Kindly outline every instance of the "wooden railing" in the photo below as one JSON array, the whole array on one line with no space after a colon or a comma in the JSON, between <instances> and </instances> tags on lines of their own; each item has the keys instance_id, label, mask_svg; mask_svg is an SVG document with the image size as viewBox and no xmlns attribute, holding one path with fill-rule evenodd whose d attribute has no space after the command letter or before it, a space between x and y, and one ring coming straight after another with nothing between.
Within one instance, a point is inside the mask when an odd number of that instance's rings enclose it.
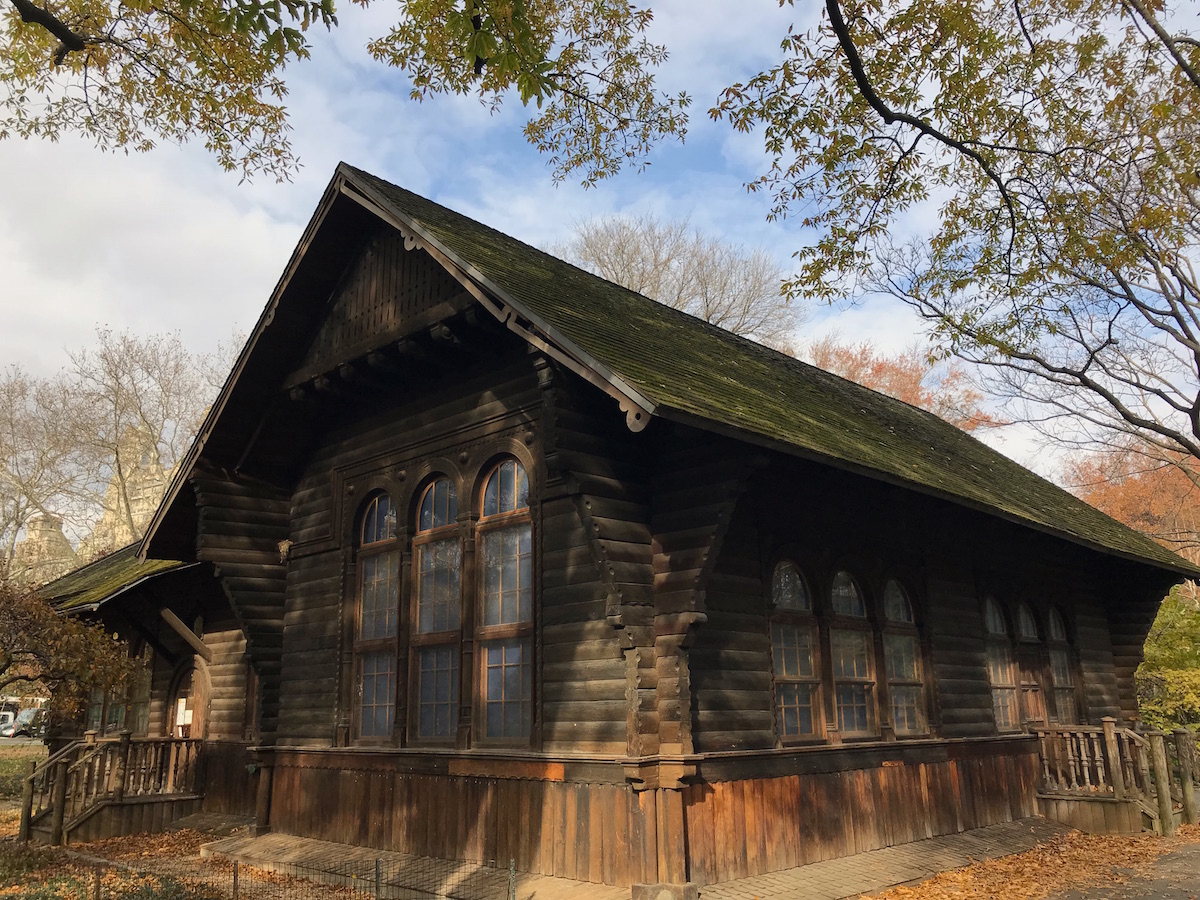
<instances>
[{"instance_id":1,"label":"wooden railing","mask_svg":"<svg viewBox=\"0 0 1200 900\"><path fill-rule=\"evenodd\" d=\"M1169 737L1159 730L1142 733L1116 726L1116 719L1106 718L1101 726L1062 726L1035 729L1040 745L1043 793L1083 799L1139 800L1146 812L1156 820L1163 834L1173 833L1176 806L1181 807L1181 819L1191 825L1200 821L1194 787L1200 773L1195 734L1181 728Z\"/></svg>"},{"instance_id":2,"label":"wooden railing","mask_svg":"<svg viewBox=\"0 0 1200 900\"><path fill-rule=\"evenodd\" d=\"M20 830L21 839L28 839L33 824L49 819L50 843L61 844L65 826L103 802L115 802L142 797L199 794L202 790L201 739L133 738L127 732L116 738L97 740L93 737L70 744L33 768L25 778Z\"/></svg>"}]
</instances>

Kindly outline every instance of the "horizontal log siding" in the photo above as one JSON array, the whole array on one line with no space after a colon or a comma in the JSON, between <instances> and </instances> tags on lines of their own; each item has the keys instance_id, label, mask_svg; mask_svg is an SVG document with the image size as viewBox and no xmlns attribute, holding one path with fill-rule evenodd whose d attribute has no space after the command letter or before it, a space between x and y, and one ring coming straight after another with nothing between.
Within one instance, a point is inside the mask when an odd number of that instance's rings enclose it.
<instances>
[{"instance_id":1,"label":"horizontal log siding","mask_svg":"<svg viewBox=\"0 0 1200 900\"><path fill-rule=\"evenodd\" d=\"M436 858L478 860L506 867L510 858L518 871L623 886L656 881L656 820L653 791L637 793L623 785L405 774L385 769L277 765L274 771L271 822L274 831Z\"/></svg>"},{"instance_id":2,"label":"horizontal log siding","mask_svg":"<svg viewBox=\"0 0 1200 900\"><path fill-rule=\"evenodd\" d=\"M700 886L779 870L1036 815L1036 789L1041 769L1033 742L1020 749L933 762L911 762L768 778L696 783L684 788L689 878Z\"/></svg>"},{"instance_id":3,"label":"horizontal log siding","mask_svg":"<svg viewBox=\"0 0 1200 900\"><path fill-rule=\"evenodd\" d=\"M208 666L210 690L206 735L210 740L241 740L245 734L247 705L246 689L247 663L245 636L234 621L206 625L204 642L214 655Z\"/></svg>"},{"instance_id":4,"label":"horizontal log siding","mask_svg":"<svg viewBox=\"0 0 1200 900\"><path fill-rule=\"evenodd\" d=\"M270 743L276 734L280 697L280 677L286 570L280 559L279 543L288 537L288 497L280 490L260 482L237 483L217 474L196 470L192 478L200 509L197 543L197 557L215 565L225 591L246 636L247 650L260 674L261 732L263 741Z\"/></svg>"},{"instance_id":5,"label":"horizontal log siding","mask_svg":"<svg viewBox=\"0 0 1200 900\"><path fill-rule=\"evenodd\" d=\"M1080 681L1076 693L1081 695L1084 702L1080 713L1094 723L1104 716L1120 717L1122 710L1120 690L1109 624L1102 605L1089 596L1077 596L1074 606L1074 634Z\"/></svg>"},{"instance_id":6,"label":"horizontal log siding","mask_svg":"<svg viewBox=\"0 0 1200 900\"><path fill-rule=\"evenodd\" d=\"M986 650L977 587L967 574L940 567L926 579L925 618L932 658L926 663L931 667L943 734L947 737L964 737L988 735L995 732L995 717L986 664Z\"/></svg>"},{"instance_id":7,"label":"horizontal log siding","mask_svg":"<svg viewBox=\"0 0 1200 900\"><path fill-rule=\"evenodd\" d=\"M637 611L651 608L653 597L648 503L638 459L647 439L629 432L617 407L607 397L577 396L562 382L547 390L544 418L547 462L547 499L542 508L542 747L549 752L584 751L619 755L638 747L638 704L651 703L639 682L635 656L632 676L621 644L650 643L649 629L636 630Z\"/></svg>"},{"instance_id":8,"label":"horizontal log siding","mask_svg":"<svg viewBox=\"0 0 1200 900\"><path fill-rule=\"evenodd\" d=\"M339 655L341 644L340 608L343 578L341 552L333 551L292 560L288 568L287 605L284 620L284 647L282 679L285 689L281 698L279 731L281 741L291 744L330 744L334 739L337 714Z\"/></svg>"},{"instance_id":9,"label":"horizontal log siding","mask_svg":"<svg viewBox=\"0 0 1200 900\"><path fill-rule=\"evenodd\" d=\"M696 751L770 748L776 745L769 638L758 532L747 506L739 506L735 511L719 557L709 581L705 599L706 623L698 628L689 654L694 721L693 740Z\"/></svg>"}]
</instances>

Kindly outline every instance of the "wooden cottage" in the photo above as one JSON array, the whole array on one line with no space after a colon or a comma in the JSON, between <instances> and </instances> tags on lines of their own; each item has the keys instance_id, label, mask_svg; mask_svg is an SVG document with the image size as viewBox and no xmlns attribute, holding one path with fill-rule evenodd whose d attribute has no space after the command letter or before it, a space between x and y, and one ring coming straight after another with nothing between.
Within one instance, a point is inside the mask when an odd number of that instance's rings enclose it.
<instances>
[{"instance_id":1,"label":"wooden cottage","mask_svg":"<svg viewBox=\"0 0 1200 900\"><path fill-rule=\"evenodd\" d=\"M142 556L188 564L163 576L204 580L197 607L173 612L180 624L204 614L206 728L189 732L245 754L260 828L451 859L514 860L518 870L685 895L697 886L1035 814L1043 774L1036 729L1136 718L1133 675L1159 600L1171 585L1199 570L933 416L671 310L355 168L340 166L141 547ZM149 728L166 729L186 661L164 582L159 604L128 625L175 655L156 662Z\"/></svg>"}]
</instances>

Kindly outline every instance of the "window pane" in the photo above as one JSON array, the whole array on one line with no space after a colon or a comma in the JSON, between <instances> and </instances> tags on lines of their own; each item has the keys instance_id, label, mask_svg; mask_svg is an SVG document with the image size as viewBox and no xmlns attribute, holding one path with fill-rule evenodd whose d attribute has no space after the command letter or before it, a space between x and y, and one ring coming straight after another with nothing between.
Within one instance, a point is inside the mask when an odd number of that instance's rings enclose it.
<instances>
[{"instance_id":1,"label":"window pane","mask_svg":"<svg viewBox=\"0 0 1200 900\"><path fill-rule=\"evenodd\" d=\"M359 637L365 641L396 636L398 616L398 553L394 551L362 558L360 564L362 573L360 585L361 595Z\"/></svg>"},{"instance_id":2,"label":"window pane","mask_svg":"<svg viewBox=\"0 0 1200 900\"><path fill-rule=\"evenodd\" d=\"M834 579L831 591L832 604L834 612L840 615L866 617L865 605L862 595L856 583L851 575L844 571L839 571Z\"/></svg>"},{"instance_id":3,"label":"window pane","mask_svg":"<svg viewBox=\"0 0 1200 900\"><path fill-rule=\"evenodd\" d=\"M526 508L528 504L528 479L525 470L517 461L510 459L499 464L490 475L484 489L483 517L511 512Z\"/></svg>"},{"instance_id":4,"label":"window pane","mask_svg":"<svg viewBox=\"0 0 1200 900\"><path fill-rule=\"evenodd\" d=\"M813 677L814 673L812 646L812 628L786 623L774 622L772 626L772 648L774 671L775 677Z\"/></svg>"},{"instance_id":5,"label":"window pane","mask_svg":"<svg viewBox=\"0 0 1200 900\"><path fill-rule=\"evenodd\" d=\"M519 638L510 640L489 642L484 645L485 683L485 724L487 737L526 738L530 734L531 720L532 669L529 638Z\"/></svg>"},{"instance_id":6,"label":"window pane","mask_svg":"<svg viewBox=\"0 0 1200 900\"><path fill-rule=\"evenodd\" d=\"M1067 641L1066 629L1061 615L1058 610L1051 608L1048 619L1048 627L1049 639L1055 641Z\"/></svg>"},{"instance_id":7,"label":"window pane","mask_svg":"<svg viewBox=\"0 0 1200 900\"><path fill-rule=\"evenodd\" d=\"M460 596L461 546L458 537L417 545L418 601L418 632L427 633L454 630L460 625Z\"/></svg>"},{"instance_id":8,"label":"window pane","mask_svg":"<svg viewBox=\"0 0 1200 900\"><path fill-rule=\"evenodd\" d=\"M907 623L913 623L914 619L910 603L906 593L901 585L893 579L888 581L884 594L885 616L889 621Z\"/></svg>"},{"instance_id":9,"label":"window pane","mask_svg":"<svg viewBox=\"0 0 1200 900\"><path fill-rule=\"evenodd\" d=\"M809 684L785 684L776 684L776 703L778 714L780 732L782 736L801 736L814 734L815 728L814 710L816 690L816 686Z\"/></svg>"},{"instance_id":10,"label":"window pane","mask_svg":"<svg viewBox=\"0 0 1200 900\"><path fill-rule=\"evenodd\" d=\"M1013 730L1019 727L1017 708L1017 689L1007 689L993 688L993 702L997 728L1001 730Z\"/></svg>"},{"instance_id":11,"label":"window pane","mask_svg":"<svg viewBox=\"0 0 1200 900\"><path fill-rule=\"evenodd\" d=\"M1053 684L1055 688L1073 687L1073 679L1068 651L1061 648L1052 648L1049 652Z\"/></svg>"},{"instance_id":12,"label":"window pane","mask_svg":"<svg viewBox=\"0 0 1200 900\"><path fill-rule=\"evenodd\" d=\"M987 649L987 657L989 680L993 686L1002 687L1015 687L1015 675L1013 671L1012 655L1009 647L1001 644L990 644Z\"/></svg>"},{"instance_id":13,"label":"window pane","mask_svg":"<svg viewBox=\"0 0 1200 900\"><path fill-rule=\"evenodd\" d=\"M418 671L419 687L418 693L419 699L418 732L421 738L449 738L454 736L457 720L459 659L457 647L431 647L420 650Z\"/></svg>"},{"instance_id":14,"label":"window pane","mask_svg":"<svg viewBox=\"0 0 1200 900\"><path fill-rule=\"evenodd\" d=\"M890 687L893 726L897 732L906 734L923 733L925 729L922 690L919 686L906 686L894 685Z\"/></svg>"},{"instance_id":15,"label":"window pane","mask_svg":"<svg viewBox=\"0 0 1200 900\"><path fill-rule=\"evenodd\" d=\"M866 632L855 630L842 630L836 629L831 631L831 647L834 679L869 679L869 636Z\"/></svg>"},{"instance_id":16,"label":"window pane","mask_svg":"<svg viewBox=\"0 0 1200 900\"><path fill-rule=\"evenodd\" d=\"M359 692L360 696L360 733L362 737L386 737L392 734L395 702L395 657L391 651L365 654L361 659Z\"/></svg>"},{"instance_id":17,"label":"window pane","mask_svg":"<svg viewBox=\"0 0 1200 900\"><path fill-rule=\"evenodd\" d=\"M873 733L873 693L871 685L863 683L836 684L835 695L839 730L844 733L854 734L859 733Z\"/></svg>"},{"instance_id":18,"label":"window pane","mask_svg":"<svg viewBox=\"0 0 1200 900\"><path fill-rule=\"evenodd\" d=\"M365 545L392 539L395 533L395 516L388 495L380 494L373 498L369 503L363 514L362 527L360 537L360 544Z\"/></svg>"},{"instance_id":19,"label":"window pane","mask_svg":"<svg viewBox=\"0 0 1200 900\"><path fill-rule=\"evenodd\" d=\"M1057 721L1061 724L1077 724L1078 716L1073 688L1056 688L1054 692L1055 696L1057 715Z\"/></svg>"},{"instance_id":20,"label":"window pane","mask_svg":"<svg viewBox=\"0 0 1200 900\"><path fill-rule=\"evenodd\" d=\"M884 639L885 658L887 669L887 676L890 681L917 681L920 677L918 668L919 648L916 636L899 634L885 634Z\"/></svg>"},{"instance_id":21,"label":"window pane","mask_svg":"<svg viewBox=\"0 0 1200 900\"><path fill-rule=\"evenodd\" d=\"M1037 640L1038 636L1037 625L1031 610L1026 604L1021 604L1018 611L1018 633L1021 638L1031 640Z\"/></svg>"},{"instance_id":22,"label":"window pane","mask_svg":"<svg viewBox=\"0 0 1200 900\"><path fill-rule=\"evenodd\" d=\"M531 531L531 526L526 523L485 532L482 541L482 556L484 573L484 625L507 624L532 620Z\"/></svg>"},{"instance_id":23,"label":"window pane","mask_svg":"<svg viewBox=\"0 0 1200 900\"><path fill-rule=\"evenodd\" d=\"M989 597L986 601L985 608L985 622L987 633L994 635L1008 635L1007 625L1003 615L998 605L994 599Z\"/></svg>"},{"instance_id":24,"label":"window pane","mask_svg":"<svg viewBox=\"0 0 1200 900\"><path fill-rule=\"evenodd\" d=\"M811 600L802 577L794 564L788 561L782 561L775 568L772 583L772 601L776 608L801 611L811 611Z\"/></svg>"}]
</instances>

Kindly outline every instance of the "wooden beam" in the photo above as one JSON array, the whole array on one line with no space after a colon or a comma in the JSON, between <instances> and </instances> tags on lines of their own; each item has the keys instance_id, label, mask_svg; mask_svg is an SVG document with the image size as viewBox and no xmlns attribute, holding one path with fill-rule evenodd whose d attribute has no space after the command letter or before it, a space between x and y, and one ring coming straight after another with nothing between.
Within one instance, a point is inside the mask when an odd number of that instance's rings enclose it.
<instances>
[{"instance_id":1,"label":"wooden beam","mask_svg":"<svg viewBox=\"0 0 1200 900\"><path fill-rule=\"evenodd\" d=\"M187 643L192 647L196 654L201 656L207 662L212 662L212 652L196 634L173 612L166 608L161 608L160 613L164 621Z\"/></svg>"},{"instance_id":2,"label":"wooden beam","mask_svg":"<svg viewBox=\"0 0 1200 900\"><path fill-rule=\"evenodd\" d=\"M172 666L176 665L177 659L176 655L166 648L151 631L133 616L122 613L122 617L149 644L156 654L162 658Z\"/></svg>"}]
</instances>

